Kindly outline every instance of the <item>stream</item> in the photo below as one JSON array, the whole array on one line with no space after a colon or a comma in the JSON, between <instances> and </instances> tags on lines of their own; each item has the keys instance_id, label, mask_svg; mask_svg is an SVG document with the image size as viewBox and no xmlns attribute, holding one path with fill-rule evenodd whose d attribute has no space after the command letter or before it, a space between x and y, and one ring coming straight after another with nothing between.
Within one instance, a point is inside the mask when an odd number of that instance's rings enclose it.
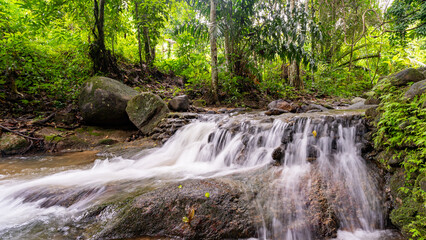
<instances>
[{"instance_id":1,"label":"stream","mask_svg":"<svg viewBox=\"0 0 426 240\"><path fill-rule=\"evenodd\" d=\"M405 239L388 225L383 177L376 165L363 159L362 150L365 143L363 137L367 130L360 111L336 111L323 113L305 114L285 114L270 118L260 113L204 115L182 128L161 147L142 151L132 156L97 155L91 151L50 156L13 157L0 159L0 239L151 239L145 237L198 239L209 238L228 238L304 240L315 239L368 240L394 240ZM174 201L187 206L198 206L194 216L194 228L178 231L178 227L171 226L158 230L137 231L113 226L123 226L120 221L129 214L121 214L122 202L132 202L130 196L150 196L154 199L165 199L164 195L171 187L170 194L178 195ZM200 182L212 184L218 182L241 192L241 198L236 199L248 207L242 211L249 216L248 222L230 219L220 219L228 226L233 223L250 225L245 232L234 230L218 235L201 221L202 217L208 219L211 215L203 215L202 201L215 200L216 189L209 190L210 197L198 196L183 200L178 197L192 191L184 187L195 185L194 193ZM164 221L183 228L189 224L182 222L182 217L174 217L173 211L185 212L189 209L170 209L170 216L163 214ZM183 186L185 192L173 194ZM97 210L101 206L102 214Z\"/></svg>"}]
</instances>

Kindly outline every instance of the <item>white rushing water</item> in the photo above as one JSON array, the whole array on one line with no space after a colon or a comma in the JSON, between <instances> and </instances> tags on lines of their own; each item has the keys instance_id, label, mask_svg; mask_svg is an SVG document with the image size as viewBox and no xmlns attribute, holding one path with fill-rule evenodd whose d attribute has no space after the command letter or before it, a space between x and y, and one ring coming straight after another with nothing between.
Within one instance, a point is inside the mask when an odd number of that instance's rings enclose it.
<instances>
[{"instance_id":1,"label":"white rushing water","mask_svg":"<svg viewBox=\"0 0 426 240\"><path fill-rule=\"evenodd\" d=\"M272 220L260 228L259 238L268 239L305 240L318 238L312 234L317 230L312 221L307 200L316 194L315 188L319 186L324 190L321 195L328 203L340 225L337 239L379 239L387 232L378 230L384 228L384 220L380 190L377 185L377 180L368 171L367 165L360 155L360 120L349 118L325 118L321 120L302 118L287 122L279 120L270 121L265 119L255 120L222 116L202 121L196 121L184 127L160 148L143 151L129 159L117 157L97 161L90 167L63 171L44 176L0 178L0 238L8 239L10 229L17 229L35 221L42 222L54 218L77 218L81 212L91 206L107 192L107 188L113 183L145 179L169 181L197 178L212 178L264 167L273 167L272 152L279 146L284 150L284 156L280 160L279 173L270 184L273 193L261 207L266 212L273 212ZM62 201L73 198L72 202Z\"/></svg>"}]
</instances>

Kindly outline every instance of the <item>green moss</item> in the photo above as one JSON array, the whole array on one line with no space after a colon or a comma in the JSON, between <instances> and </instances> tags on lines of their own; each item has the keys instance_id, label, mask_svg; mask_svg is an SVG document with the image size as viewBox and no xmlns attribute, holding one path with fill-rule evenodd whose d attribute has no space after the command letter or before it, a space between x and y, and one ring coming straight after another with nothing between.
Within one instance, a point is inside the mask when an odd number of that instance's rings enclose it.
<instances>
[{"instance_id":1,"label":"green moss","mask_svg":"<svg viewBox=\"0 0 426 240\"><path fill-rule=\"evenodd\" d=\"M46 141L53 142L58 142L64 139L63 138L63 137L60 136L55 134L50 135L44 136L44 138Z\"/></svg>"},{"instance_id":2,"label":"green moss","mask_svg":"<svg viewBox=\"0 0 426 240\"><path fill-rule=\"evenodd\" d=\"M414 221L418 212L418 209L421 208L421 204L418 203L412 199L408 197L403 200L403 204L398 208L393 210L390 215L390 220L391 218L392 223L404 230L404 231L408 233L410 229L406 229L409 224Z\"/></svg>"},{"instance_id":3,"label":"green moss","mask_svg":"<svg viewBox=\"0 0 426 240\"><path fill-rule=\"evenodd\" d=\"M0 150L5 151L5 152L19 150L24 148L28 146L29 144L25 138L21 137L11 133L6 133L2 135L0 139Z\"/></svg>"},{"instance_id":4,"label":"green moss","mask_svg":"<svg viewBox=\"0 0 426 240\"><path fill-rule=\"evenodd\" d=\"M76 130L76 132L83 134L88 134L94 136L102 136L106 134L98 131L97 131L95 127L89 126L85 126L83 127L82 127Z\"/></svg>"},{"instance_id":5,"label":"green moss","mask_svg":"<svg viewBox=\"0 0 426 240\"><path fill-rule=\"evenodd\" d=\"M98 144L99 145L112 145L116 143L117 143L117 141L113 139L103 139L99 141Z\"/></svg>"}]
</instances>

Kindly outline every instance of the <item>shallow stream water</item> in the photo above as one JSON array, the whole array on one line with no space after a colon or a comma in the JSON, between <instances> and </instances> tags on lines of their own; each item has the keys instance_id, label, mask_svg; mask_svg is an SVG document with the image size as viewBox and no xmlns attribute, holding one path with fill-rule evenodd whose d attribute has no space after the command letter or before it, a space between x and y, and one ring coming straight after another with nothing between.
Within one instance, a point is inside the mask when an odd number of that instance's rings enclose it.
<instances>
[{"instance_id":1,"label":"shallow stream water","mask_svg":"<svg viewBox=\"0 0 426 240\"><path fill-rule=\"evenodd\" d=\"M266 219L258 228L256 239L310 240L319 238L313 234L319 231L314 222L320 218L339 222L336 239L349 240L403 239L393 230L386 230L386 217L382 187L379 174L361 157L362 137L367 132L359 112L337 112L310 114L298 115L286 114L273 118L259 114L225 115L203 116L181 129L161 147L142 151L129 158L100 156L91 151L53 156L6 158L0 160L0 239L85 239L91 237L83 234L85 226L74 226L70 223L78 221L87 209L115 196L142 188L155 188L186 179L205 179L237 176L237 182L247 173L269 174L266 194L258 199L258 214ZM332 211L329 216L318 216L311 214L315 198L321 198ZM280 146L283 154L277 162L272 159L272 152ZM251 178L240 183L250 189Z\"/></svg>"}]
</instances>

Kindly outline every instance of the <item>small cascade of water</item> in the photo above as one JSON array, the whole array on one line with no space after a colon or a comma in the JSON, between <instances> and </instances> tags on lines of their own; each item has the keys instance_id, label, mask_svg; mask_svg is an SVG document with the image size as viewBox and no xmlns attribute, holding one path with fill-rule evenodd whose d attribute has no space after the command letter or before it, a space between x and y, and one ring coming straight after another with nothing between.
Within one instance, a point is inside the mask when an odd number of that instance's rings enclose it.
<instances>
[{"instance_id":1,"label":"small cascade of water","mask_svg":"<svg viewBox=\"0 0 426 240\"><path fill-rule=\"evenodd\" d=\"M264 220L259 233L259 238L269 239L304 240L336 237L337 229L341 231L339 236L347 236L346 232L365 231L369 232L384 228L384 214L382 210L383 205L376 175L370 172L360 152L364 130L363 120L358 116L309 118L294 118L289 121L267 118L256 119L245 117L216 116L196 121L182 128L160 148L143 151L130 159L120 157L98 160L89 168L68 170L45 176L10 177L0 181L0 238L14 238L11 229L19 229L29 225L35 221L48 221L52 219L77 217L104 197L125 186L130 188L132 181L146 181L150 184L156 181L181 181L185 179L214 178L263 168L275 168L271 183L266 184L272 193L259 205L259 213ZM271 156L278 148L283 149L279 159L273 160Z\"/></svg>"},{"instance_id":2,"label":"small cascade of water","mask_svg":"<svg viewBox=\"0 0 426 240\"><path fill-rule=\"evenodd\" d=\"M271 238L291 240L302 239L316 239L320 236L331 237L335 235L330 230L338 228L342 230L351 231L360 230L371 231L384 228L384 216L380 190L377 185L377 180L368 170L367 164L361 156L360 147L365 128L361 119L345 118L326 118L321 120L301 119L296 120L292 127L290 141L282 141L285 152L282 169L280 175L272 184L275 189L274 199L270 203L275 210L270 234ZM316 221L322 221L320 225Z\"/></svg>"}]
</instances>

